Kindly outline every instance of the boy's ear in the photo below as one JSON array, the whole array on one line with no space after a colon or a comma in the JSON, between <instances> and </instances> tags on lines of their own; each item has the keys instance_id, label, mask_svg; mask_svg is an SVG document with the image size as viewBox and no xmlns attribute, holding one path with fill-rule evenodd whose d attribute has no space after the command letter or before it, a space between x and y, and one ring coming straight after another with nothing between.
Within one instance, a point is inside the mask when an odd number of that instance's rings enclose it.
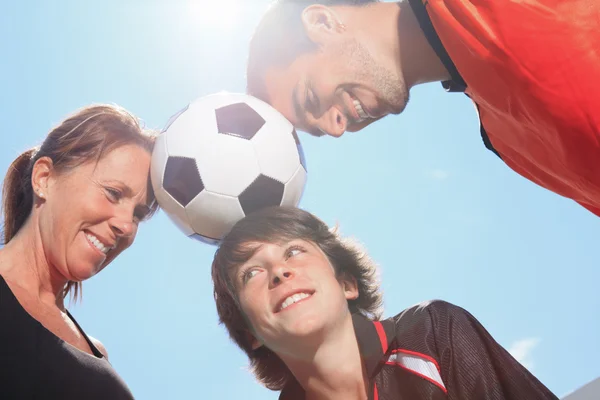
<instances>
[{"instance_id":1,"label":"boy's ear","mask_svg":"<svg viewBox=\"0 0 600 400\"><path fill-rule=\"evenodd\" d=\"M252 350L256 350L264 345L251 333L250 332L246 332L246 337L248 342L250 343L251 347Z\"/></svg>"},{"instance_id":2,"label":"boy's ear","mask_svg":"<svg viewBox=\"0 0 600 400\"><path fill-rule=\"evenodd\" d=\"M354 300L359 297L359 293L357 281L355 277L347 275L345 275L341 283L345 296L347 300Z\"/></svg>"}]
</instances>

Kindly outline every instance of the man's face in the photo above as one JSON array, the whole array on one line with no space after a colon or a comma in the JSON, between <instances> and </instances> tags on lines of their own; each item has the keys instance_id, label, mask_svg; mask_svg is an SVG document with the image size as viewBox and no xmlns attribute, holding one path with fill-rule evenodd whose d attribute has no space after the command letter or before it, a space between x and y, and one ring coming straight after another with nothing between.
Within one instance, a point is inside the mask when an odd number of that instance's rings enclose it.
<instances>
[{"instance_id":1,"label":"man's face","mask_svg":"<svg viewBox=\"0 0 600 400\"><path fill-rule=\"evenodd\" d=\"M249 243L245 245L258 248L250 259L232 272L231 277L237 292L241 308L251 326L252 334L256 339L258 344L263 344L277 353L303 357L299 349L319 345L323 338L350 315L347 300L359 297L355 282L339 281L329 260L319 247L313 243L298 239L279 244L267 243Z\"/></svg>"},{"instance_id":2,"label":"man's face","mask_svg":"<svg viewBox=\"0 0 600 400\"><path fill-rule=\"evenodd\" d=\"M401 72L385 66L383 61L377 62L377 55L362 45L355 39L347 37L335 37L322 44L317 51L301 54L288 66L269 68L265 74L265 84L269 103L286 117L298 129L319 136L324 134L339 137L346 131L357 131L388 114L398 114L403 111L408 100L408 92Z\"/></svg>"}]
</instances>

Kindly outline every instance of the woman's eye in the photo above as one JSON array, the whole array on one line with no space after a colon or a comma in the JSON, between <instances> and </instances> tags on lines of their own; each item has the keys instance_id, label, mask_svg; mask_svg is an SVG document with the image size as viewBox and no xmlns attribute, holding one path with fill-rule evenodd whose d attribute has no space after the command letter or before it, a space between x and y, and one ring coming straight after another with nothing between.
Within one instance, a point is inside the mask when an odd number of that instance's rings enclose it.
<instances>
[{"instance_id":1,"label":"woman's eye","mask_svg":"<svg viewBox=\"0 0 600 400\"><path fill-rule=\"evenodd\" d=\"M109 198L113 201L118 201L121 197L121 192L115 189L109 188L105 188L105 190Z\"/></svg>"}]
</instances>

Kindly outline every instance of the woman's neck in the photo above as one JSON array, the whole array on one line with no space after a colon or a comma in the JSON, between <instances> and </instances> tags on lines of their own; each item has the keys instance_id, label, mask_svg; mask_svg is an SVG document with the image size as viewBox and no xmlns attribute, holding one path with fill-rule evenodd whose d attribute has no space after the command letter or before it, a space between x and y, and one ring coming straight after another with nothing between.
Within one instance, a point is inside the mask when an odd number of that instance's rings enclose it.
<instances>
[{"instance_id":1,"label":"woman's neck","mask_svg":"<svg viewBox=\"0 0 600 400\"><path fill-rule=\"evenodd\" d=\"M48 261L42 245L41 236L30 219L19 231L0 251L0 273L6 279L46 305L55 306L64 311L64 299L62 293L67 283L67 279L56 271L56 270Z\"/></svg>"}]
</instances>

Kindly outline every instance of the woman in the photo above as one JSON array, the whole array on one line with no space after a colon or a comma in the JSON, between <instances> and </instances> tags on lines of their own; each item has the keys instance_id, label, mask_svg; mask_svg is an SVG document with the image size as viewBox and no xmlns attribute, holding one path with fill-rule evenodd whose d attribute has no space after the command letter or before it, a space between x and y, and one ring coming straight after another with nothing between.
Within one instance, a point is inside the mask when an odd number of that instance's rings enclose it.
<instances>
[{"instance_id":1,"label":"woman","mask_svg":"<svg viewBox=\"0 0 600 400\"><path fill-rule=\"evenodd\" d=\"M77 299L81 289L81 282L97 274L133 243L140 222L149 217L157 208L148 178L149 167L154 137L141 128L136 118L121 108L108 105L94 105L80 110L65 120L50 132L40 147L24 152L10 165L3 187L4 245L0 252L0 398L13 399L47 398L74 399L132 399L133 395L109 364L106 349L99 341L87 335L67 310L63 301L68 294Z\"/></svg>"}]
</instances>

